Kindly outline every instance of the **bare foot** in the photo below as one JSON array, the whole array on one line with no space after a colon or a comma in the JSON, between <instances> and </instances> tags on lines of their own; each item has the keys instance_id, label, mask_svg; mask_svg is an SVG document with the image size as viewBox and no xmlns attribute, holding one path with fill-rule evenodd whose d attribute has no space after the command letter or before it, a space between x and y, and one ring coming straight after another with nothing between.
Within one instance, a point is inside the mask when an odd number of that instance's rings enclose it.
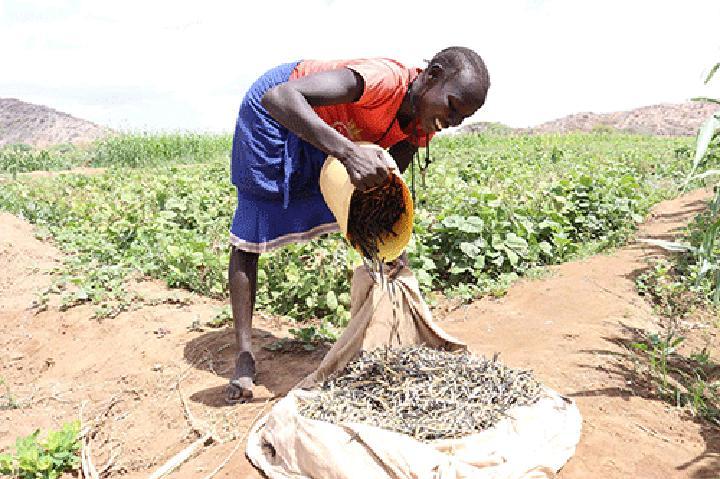
<instances>
[{"instance_id":1,"label":"bare foot","mask_svg":"<svg viewBox=\"0 0 720 479\"><path fill-rule=\"evenodd\" d=\"M256 375L255 361L252 353L245 351L241 351L237 356L234 376L230 381L227 387L227 402L231 404L247 402L253 398L253 392L254 382Z\"/></svg>"}]
</instances>

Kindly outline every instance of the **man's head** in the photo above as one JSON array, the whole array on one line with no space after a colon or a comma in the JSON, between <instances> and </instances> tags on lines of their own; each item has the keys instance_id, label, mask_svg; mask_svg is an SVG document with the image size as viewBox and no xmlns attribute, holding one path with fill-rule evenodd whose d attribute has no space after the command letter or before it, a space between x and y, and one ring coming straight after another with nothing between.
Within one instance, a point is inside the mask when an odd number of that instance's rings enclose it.
<instances>
[{"instance_id":1,"label":"man's head","mask_svg":"<svg viewBox=\"0 0 720 479\"><path fill-rule=\"evenodd\" d=\"M490 83L487 69L481 57L471 49L463 47L449 47L436 54L429 63L427 68L420 74L414 83L411 93L411 99L419 125L425 132L430 133L452 126L457 126L466 118L472 115L484 104Z\"/></svg>"}]
</instances>

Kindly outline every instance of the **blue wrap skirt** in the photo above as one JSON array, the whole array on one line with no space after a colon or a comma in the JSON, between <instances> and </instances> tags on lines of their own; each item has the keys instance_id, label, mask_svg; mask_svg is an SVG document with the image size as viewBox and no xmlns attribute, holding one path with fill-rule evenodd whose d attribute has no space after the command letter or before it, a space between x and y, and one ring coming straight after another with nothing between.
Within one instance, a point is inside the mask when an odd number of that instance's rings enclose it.
<instances>
[{"instance_id":1,"label":"blue wrap skirt","mask_svg":"<svg viewBox=\"0 0 720 479\"><path fill-rule=\"evenodd\" d=\"M315 147L304 141L274 120L260 102L264 94L270 88L287 81L298 62L277 66L263 74L251 87L242 101L234 133L231 162L232 181L237 190L237 205L230 231L230 241L238 249L256 253L263 253L290 243L306 241L323 234L338 231L336 220L323 199L319 186L319 174L327 155Z\"/></svg>"}]
</instances>

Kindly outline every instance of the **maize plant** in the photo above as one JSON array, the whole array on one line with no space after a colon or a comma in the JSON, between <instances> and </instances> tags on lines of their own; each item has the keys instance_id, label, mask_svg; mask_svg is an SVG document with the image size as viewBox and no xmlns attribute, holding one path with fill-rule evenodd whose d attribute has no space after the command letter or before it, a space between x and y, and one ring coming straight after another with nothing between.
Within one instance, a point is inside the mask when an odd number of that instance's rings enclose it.
<instances>
[{"instance_id":1,"label":"maize plant","mask_svg":"<svg viewBox=\"0 0 720 479\"><path fill-rule=\"evenodd\" d=\"M713 299L714 304L720 304L720 255L716 250L715 245L720 229L720 183L714 186L715 195L709 206L710 216L701 235L701 244L691 251L700 267L696 280L696 287L706 275L712 275ZM715 176L720 175L720 170L712 169L696 175L698 168L702 163L712 143L718 144L716 140L720 133L720 112L716 112L707 119L701 127L698 133L696 148L692 169L686 181L686 185L693 180L700 180ZM709 83L720 67L719 61L711 69L704 83ZM693 100L720 104L720 98L701 97Z\"/></svg>"}]
</instances>

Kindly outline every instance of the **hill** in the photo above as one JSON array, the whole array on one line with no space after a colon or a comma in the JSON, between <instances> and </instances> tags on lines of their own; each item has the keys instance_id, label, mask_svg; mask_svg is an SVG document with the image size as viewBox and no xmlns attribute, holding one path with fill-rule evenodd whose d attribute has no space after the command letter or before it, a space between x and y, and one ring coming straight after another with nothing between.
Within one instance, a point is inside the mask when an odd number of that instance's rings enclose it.
<instances>
[{"instance_id":1,"label":"hill","mask_svg":"<svg viewBox=\"0 0 720 479\"><path fill-rule=\"evenodd\" d=\"M576 131L583 131L588 132L599 129L607 129L630 133L665 136L694 136L702 122L709 116L720 109L720 105L710 103L690 102L676 104L661 104L642 107L627 111L604 113L583 112L570 115L529 128L512 128L494 123L474 123L461 128L459 132L483 132L487 130L504 131L519 133L564 133Z\"/></svg>"},{"instance_id":2,"label":"hill","mask_svg":"<svg viewBox=\"0 0 720 479\"><path fill-rule=\"evenodd\" d=\"M701 124L709 115L720 110L720 105L710 103L686 102L678 104L661 104L642 107L627 111L604 113L582 112L546 122L530 128L513 128L500 123L482 122L471 123L458 129L459 133L485 132L506 133L564 133L576 131L588 132L600 129L608 129L622 132L666 136L694 136ZM88 143L113 133L111 129L41 105L34 104L11 98L0 98L0 146L20 143L42 148L62 143L81 144Z\"/></svg>"},{"instance_id":3,"label":"hill","mask_svg":"<svg viewBox=\"0 0 720 479\"><path fill-rule=\"evenodd\" d=\"M30 103L11 98L0 98L0 146L11 144L26 144L41 148L57 144L69 143L76 144L88 143L112 133L110 129L85 120L80 119L45 106Z\"/></svg>"}]
</instances>

